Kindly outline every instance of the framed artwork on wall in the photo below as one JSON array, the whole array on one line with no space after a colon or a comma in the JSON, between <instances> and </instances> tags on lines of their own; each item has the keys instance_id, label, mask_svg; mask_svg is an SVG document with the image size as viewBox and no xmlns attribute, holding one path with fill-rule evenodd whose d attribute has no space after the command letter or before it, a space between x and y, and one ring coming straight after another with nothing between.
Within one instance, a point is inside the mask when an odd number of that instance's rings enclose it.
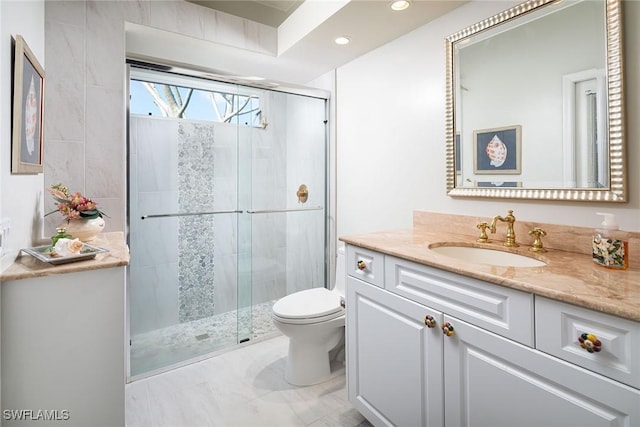
<instances>
[{"instance_id":1,"label":"framed artwork on wall","mask_svg":"<svg viewBox=\"0 0 640 427\"><path fill-rule=\"evenodd\" d=\"M44 89L45 83L44 70L33 53L28 46L22 36L16 35L15 39L13 87L13 120L12 143L12 161L11 172L17 174L35 174L43 172L43 129Z\"/></svg>"},{"instance_id":2,"label":"framed artwork on wall","mask_svg":"<svg viewBox=\"0 0 640 427\"><path fill-rule=\"evenodd\" d=\"M474 150L474 173L479 174L521 174L521 125L509 126L489 129L477 130L473 132Z\"/></svg>"}]
</instances>

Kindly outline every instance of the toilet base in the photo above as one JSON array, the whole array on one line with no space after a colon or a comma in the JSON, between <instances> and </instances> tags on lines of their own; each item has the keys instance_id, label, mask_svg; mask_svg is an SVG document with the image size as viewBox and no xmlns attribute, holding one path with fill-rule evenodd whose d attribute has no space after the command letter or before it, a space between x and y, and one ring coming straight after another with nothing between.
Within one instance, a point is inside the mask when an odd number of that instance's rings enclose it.
<instances>
[{"instance_id":1,"label":"toilet base","mask_svg":"<svg viewBox=\"0 0 640 427\"><path fill-rule=\"evenodd\" d=\"M330 360L328 353L323 354L317 354L312 358L306 359L304 364L298 364L290 362L297 360L291 356L292 352L290 345L289 352L286 364L285 375L285 379L289 384L297 386L309 386L321 383L340 375L344 374L345 370L345 365L344 360ZM293 353L299 355L301 354L294 349Z\"/></svg>"},{"instance_id":2,"label":"toilet base","mask_svg":"<svg viewBox=\"0 0 640 427\"><path fill-rule=\"evenodd\" d=\"M285 372L285 381L292 386L299 387L306 387L315 385L323 383L331 380L337 377L344 376L346 372L346 365L344 361L339 361L335 360L330 362L330 372L326 375L318 378L314 381L311 381L307 383L295 383L288 379Z\"/></svg>"},{"instance_id":3,"label":"toilet base","mask_svg":"<svg viewBox=\"0 0 640 427\"><path fill-rule=\"evenodd\" d=\"M344 368L344 359L340 360L339 357L344 355L344 351L336 351L338 346L344 346L344 327L336 328L327 341L320 341L308 339L308 337L295 338L289 337L289 346L285 372L285 380L289 383L296 386L307 386L317 384L326 381L331 378L340 373L341 368Z\"/></svg>"}]
</instances>

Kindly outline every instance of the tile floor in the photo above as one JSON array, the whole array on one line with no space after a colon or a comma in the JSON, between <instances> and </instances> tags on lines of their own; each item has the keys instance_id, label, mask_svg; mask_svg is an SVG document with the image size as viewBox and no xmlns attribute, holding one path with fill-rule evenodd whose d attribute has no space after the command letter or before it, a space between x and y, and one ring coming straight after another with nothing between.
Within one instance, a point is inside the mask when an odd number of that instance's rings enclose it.
<instances>
[{"instance_id":1,"label":"tile floor","mask_svg":"<svg viewBox=\"0 0 640 427\"><path fill-rule=\"evenodd\" d=\"M288 346L287 338L283 336L273 338L239 348L193 364L128 384L126 388L126 427L154 427L158 426L193 427L219 426L224 427L286 427L290 426L325 427L365 427L371 425L348 403L344 371L323 384L306 387L293 387L283 379Z\"/></svg>"}]
</instances>

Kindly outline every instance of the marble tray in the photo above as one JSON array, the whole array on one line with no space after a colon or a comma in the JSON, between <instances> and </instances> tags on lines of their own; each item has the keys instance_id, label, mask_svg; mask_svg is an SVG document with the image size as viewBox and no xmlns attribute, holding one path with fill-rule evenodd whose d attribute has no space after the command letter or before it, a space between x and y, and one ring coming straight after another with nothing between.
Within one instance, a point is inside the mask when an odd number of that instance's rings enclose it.
<instances>
[{"instance_id":1,"label":"marble tray","mask_svg":"<svg viewBox=\"0 0 640 427\"><path fill-rule=\"evenodd\" d=\"M22 249L22 251L30 255L43 262L53 265L57 265L96 258L94 257L98 254L108 252L108 250L106 249L90 245L85 243L79 254L66 256L51 256L51 246L48 245Z\"/></svg>"}]
</instances>

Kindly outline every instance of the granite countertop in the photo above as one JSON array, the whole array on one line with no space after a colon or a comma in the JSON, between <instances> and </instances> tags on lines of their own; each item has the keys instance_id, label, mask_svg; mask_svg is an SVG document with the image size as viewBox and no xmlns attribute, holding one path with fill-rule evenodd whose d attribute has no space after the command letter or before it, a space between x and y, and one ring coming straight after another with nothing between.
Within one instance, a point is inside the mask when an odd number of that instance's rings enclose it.
<instances>
[{"instance_id":1,"label":"granite countertop","mask_svg":"<svg viewBox=\"0 0 640 427\"><path fill-rule=\"evenodd\" d=\"M517 248L507 248L502 245L502 241L478 245L473 237L446 232L435 227L426 228L414 226L413 229L378 232L340 237L345 243L377 251L386 254L504 286L633 320L640 321L640 268L633 265L627 270L613 270L604 268L594 264L589 254L550 249L545 254L535 254L528 251L529 246L523 244ZM454 259L431 251L429 245L443 242L460 243L471 246L480 246L519 253L545 261L547 265L540 267L509 267L470 263Z\"/></svg>"},{"instance_id":2,"label":"granite countertop","mask_svg":"<svg viewBox=\"0 0 640 427\"><path fill-rule=\"evenodd\" d=\"M35 258L23 252L22 251L13 264L0 274L0 282L30 278L48 276L54 274L61 274L115 267L124 266L128 265L130 257L128 247L126 244L123 232L100 233L93 241L88 242L90 245L108 249L108 252L97 254L94 259L85 260L59 265L50 265Z\"/></svg>"}]
</instances>

